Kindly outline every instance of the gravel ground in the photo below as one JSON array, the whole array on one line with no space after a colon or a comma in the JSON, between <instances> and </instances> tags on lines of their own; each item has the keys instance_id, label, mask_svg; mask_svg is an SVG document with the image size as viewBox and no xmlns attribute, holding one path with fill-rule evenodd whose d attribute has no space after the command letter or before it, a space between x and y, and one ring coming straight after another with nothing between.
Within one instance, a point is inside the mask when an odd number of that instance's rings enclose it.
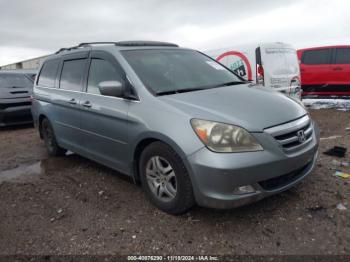
<instances>
[{"instance_id":1,"label":"gravel ground","mask_svg":"<svg viewBox=\"0 0 350 262\"><path fill-rule=\"evenodd\" d=\"M350 179L344 179L333 176L336 168L350 173L350 167L337 167L331 163L333 159L350 162L350 155L340 159L320 154L316 169L302 183L288 191L247 206L230 210L216 210L196 207L188 213L178 217L165 214L153 207L145 198L140 186L133 184L131 180L116 172L74 154L59 158L48 158L43 143L39 138L36 130L27 127L0 129L0 254L25 254L29 255L66 254L179 254L215 254L219 255L230 254L350 254ZM350 127L350 113L328 109L321 110L311 110L311 114L321 127L321 137L339 136L340 137L321 140L320 153L336 145L345 146L350 150L350 131L346 131L345 127ZM341 210L336 207L341 203L347 210Z\"/></svg>"}]
</instances>

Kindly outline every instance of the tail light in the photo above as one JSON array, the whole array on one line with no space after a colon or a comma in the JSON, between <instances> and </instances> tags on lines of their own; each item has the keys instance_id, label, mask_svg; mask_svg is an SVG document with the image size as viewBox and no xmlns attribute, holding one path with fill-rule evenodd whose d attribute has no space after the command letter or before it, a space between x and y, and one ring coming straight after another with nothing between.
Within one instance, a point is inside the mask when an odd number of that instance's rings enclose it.
<instances>
[{"instance_id":1,"label":"tail light","mask_svg":"<svg viewBox=\"0 0 350 262\"><path fill-rule=\"evenodd\" d=\"M258 64L257 65L257 83L263 85L264 85L264 70L262 65Z\"/></svg>"}]
</instances>

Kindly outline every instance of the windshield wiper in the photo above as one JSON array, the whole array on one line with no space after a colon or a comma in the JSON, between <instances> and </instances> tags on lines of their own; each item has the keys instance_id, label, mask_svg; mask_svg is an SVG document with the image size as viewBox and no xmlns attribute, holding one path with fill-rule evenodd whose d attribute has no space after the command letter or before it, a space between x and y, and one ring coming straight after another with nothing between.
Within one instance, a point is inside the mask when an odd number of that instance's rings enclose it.
<instances>
[{"instance_id":1,"label":"windshield wiper","mask_svg":"<svg viewBox=\"0 0 350 262\"><path fill-rule=\"evenodd\" d=\"M184 89L180 89L165 91L161 91L156 93L157 96L164 95L175 94L188 92L201 90L208 89L206 88L188 88Z\"/></svg>"},{"instance_id":2,"label":"windshield wiper","mask_svg":"<svg viewBox=\"0 0 350 262\"><path fill-rule=\"evenodd\" d=\"M156 93L157 96L164 95L176 94L181 93L190 92L195 91L208 89L220 87L227 86L243 84L247 83L247 81L232 81L230 82L224 83L216 85L202 87L192 88L178 89L166 91L161 91Z\"/></svg>"},{"instance_id":3,"label":"windshield wiper","mask_svg":"<svg viewBox=\"0 0 350 262\"><path fill-rule=\"evenodd\" d=\"M245 84L249 82L247 81L230 81L232 82L228 82L214 86L217 87L227 86L236 85Z\"/></svg>"}]
</instances>

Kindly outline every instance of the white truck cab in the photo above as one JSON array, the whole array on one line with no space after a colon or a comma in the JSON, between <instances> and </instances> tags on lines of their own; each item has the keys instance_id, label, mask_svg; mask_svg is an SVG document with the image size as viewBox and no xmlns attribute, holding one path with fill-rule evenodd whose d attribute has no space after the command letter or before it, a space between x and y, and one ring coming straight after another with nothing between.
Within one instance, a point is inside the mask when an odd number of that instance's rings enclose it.
<instances>
[{"instance_id":1,"label":"white truck cab","mask_svg":"<svg viewBox=\"0 0 350 262\"><path fill-rule=\"evenodd\" d=\"M264 43L225 48L222 49L203 51L208 55L212 57L227 67L246 80L250 81L254 84L274 89L284 93L289 96L300 99L301 98L300 71L296 50L291 45L284 43L277 42L273 43Z\"/></svg>"}]
</instances>

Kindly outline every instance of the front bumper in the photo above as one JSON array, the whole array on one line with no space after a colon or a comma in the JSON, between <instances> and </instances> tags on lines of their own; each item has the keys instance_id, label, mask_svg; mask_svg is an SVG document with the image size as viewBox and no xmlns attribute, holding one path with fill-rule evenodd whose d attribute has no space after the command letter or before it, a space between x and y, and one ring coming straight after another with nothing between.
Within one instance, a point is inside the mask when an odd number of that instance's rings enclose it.
<instances>
[{"instance_id":1,"label":"front bumper","mask_svg":"<svg viewBox=\"0 0 350 262\"><path fill-rule=\"evenodd\" d=\"M290 153L285 153L274 138L266 133L258 133L254 135L263 146L264 151L239 153L215 153L203 148L187 158L194 190L195 198L198 205L206 207L219 208L232 208L247 204L277 193L284 191L298 183L308 175L313 169L317 159L317 153L319 137L319 130L315 124L311 142L297 152ZM239 187L248 185L253 187L254 191L250 193L240 194L235 194L235 189Z\"/></svg>"},{"instance_id":2,"label":"front bumper","mask_svg":"<svg viewBox=\"0 0 350 262\"><path fill-rule=\"evenodd\" d=\"M25 101L13 101L13 103L0 103L0 126L5 126L18 125L23 124L32 123L31 107L30 103L31 102L27 100Z\"/></svg>"}]
</instances>

